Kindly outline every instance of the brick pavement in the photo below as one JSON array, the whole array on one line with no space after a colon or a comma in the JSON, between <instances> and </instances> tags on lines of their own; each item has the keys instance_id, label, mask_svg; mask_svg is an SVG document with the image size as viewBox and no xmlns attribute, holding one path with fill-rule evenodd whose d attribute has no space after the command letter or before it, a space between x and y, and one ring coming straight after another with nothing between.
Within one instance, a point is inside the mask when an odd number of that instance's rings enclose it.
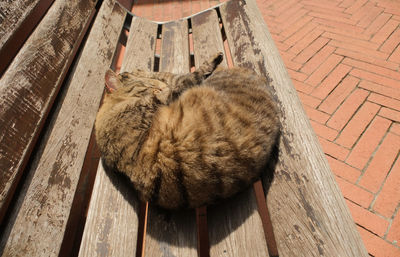
<instances>
[{"instance_id":1,"label":"brick pavement","mask_svg":"<svg viewBox=\"0 0 400 257\"><path fill-rule=\"evenodd\" d=\"M377 257L390 256L400 256L400 160L399 156L400 144L400 0L256 0L259 8L278 48L307 114L324 150L330 165L345 198L361 236L370 254ZM218 4L219 0L210 0L186 1L138 0L132 9L135 14L152 20L167 21L187 16Z\"/></svg>"}]
</instances>

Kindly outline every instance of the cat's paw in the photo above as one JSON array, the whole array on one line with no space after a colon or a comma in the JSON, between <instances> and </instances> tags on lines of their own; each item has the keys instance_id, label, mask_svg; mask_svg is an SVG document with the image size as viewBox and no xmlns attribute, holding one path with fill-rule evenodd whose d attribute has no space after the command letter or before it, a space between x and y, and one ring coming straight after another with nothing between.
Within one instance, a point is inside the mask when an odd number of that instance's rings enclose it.
<instances>
[{"instance_id":1,"label":"cat's paw","mask_svg":"<svg viewBox=\"0 0 400 257\"><path fill-rule=\"evenodd\" d=\"M223 58L223 56L224 56L222 52L218 52L218 53L214 55L211 59L212 59L211 63L214 67L214 69L222 62Z\"/></svg>"}]
</instances>

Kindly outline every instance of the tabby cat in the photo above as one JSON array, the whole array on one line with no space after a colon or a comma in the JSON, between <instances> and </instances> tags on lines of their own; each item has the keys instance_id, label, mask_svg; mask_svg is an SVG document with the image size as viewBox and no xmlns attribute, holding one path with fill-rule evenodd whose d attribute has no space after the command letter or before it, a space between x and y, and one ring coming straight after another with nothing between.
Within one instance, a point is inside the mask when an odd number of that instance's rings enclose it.
<instances>
[{"instance_id":1,"label":"tabby cat","mask_svg":"<svg viewBox=\"0 0 400 257\"><path fill-rule=\"evenodd\" d=\"M214 70L223 59L220 52L191 74L179 75L170 73L137 71L117 75L111 70L107 71L105 78L109 90L97 115L95 127L97 141L104 164L127 175L143 201L148 201L166 209L193 208L212 203L219 199L229 197L249 186L258 179L269 158L271 150L275 143L279 130L279 126L276 108L272 99L267 90L268 80L255 74L251 71L243 68L223 69Z\"/></svg>"}]
</instances>

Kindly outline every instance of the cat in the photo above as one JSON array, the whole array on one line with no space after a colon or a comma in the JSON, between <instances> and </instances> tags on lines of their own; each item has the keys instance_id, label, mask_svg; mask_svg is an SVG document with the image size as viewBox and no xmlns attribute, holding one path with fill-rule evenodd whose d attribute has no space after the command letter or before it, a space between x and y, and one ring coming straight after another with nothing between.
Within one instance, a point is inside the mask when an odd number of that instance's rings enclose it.
<instances>
[{"instance_id":1,"label":"cat","mask_svg":"<svg viewBox=\"0 0 400 257\"><path fill-rule=\"evenodd\" d=\"M96 118L95 127L96 139L104 164L121 172L129 178L142 201L147 201L166 209L194 208L214 203L221 199L227 198L246 188L258 179L268 160L279 133L279 122L276 105L268 91L269 79L257 75L252 71L244 68L216 69L223 57L222 53L218 53L192 73L181 75L164 72L156 72L134 71L130 73L115 74L112 70L108 70L105 77L108 90Z\"/></svg>"}]
</instances>

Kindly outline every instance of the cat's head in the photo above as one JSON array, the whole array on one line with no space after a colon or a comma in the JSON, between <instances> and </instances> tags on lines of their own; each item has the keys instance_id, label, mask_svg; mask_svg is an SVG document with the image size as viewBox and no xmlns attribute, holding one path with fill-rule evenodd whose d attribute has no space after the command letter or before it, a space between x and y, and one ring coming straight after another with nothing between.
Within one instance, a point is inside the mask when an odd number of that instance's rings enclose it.
<instances>
[{"instance_id":1,"label":"cat's head","mask_svg":"<svg viewBox=\"0 0 400 257\"><path fill-rule=\"evenodd\" d=\"M112 167L116 167L121 164L123 151L129 152L128 156L136 156L135 152L143 142L151 126L153 117L160 106L164 104L165 91L170 90L163 82L146 78L138 78L129 73L117 74L110 70L105 74L106 92L102 105L97 113L95 126L96 138L103 159L108 166ZM125 144L130 147L124 147Z\"/></svg>"},{"instance_id":2,"label":"cat's head","mask_svg":"<svg viewBox=\"0 0 400 257\"><path fill-rule=\"evenodd\" d=\"M132 104L135 102L141 102L143 105L143 102L153 101L162 103L166 103L166 98L168 94L169 89L167 85L161 81L153 79L137 77L132 74L133 73L125 72L118 74L111 70L108 70L105 75L106 93L105 97L104 102L112 102L114 105L120 102L129 100Z\"/></svg>"}]
</instances>

